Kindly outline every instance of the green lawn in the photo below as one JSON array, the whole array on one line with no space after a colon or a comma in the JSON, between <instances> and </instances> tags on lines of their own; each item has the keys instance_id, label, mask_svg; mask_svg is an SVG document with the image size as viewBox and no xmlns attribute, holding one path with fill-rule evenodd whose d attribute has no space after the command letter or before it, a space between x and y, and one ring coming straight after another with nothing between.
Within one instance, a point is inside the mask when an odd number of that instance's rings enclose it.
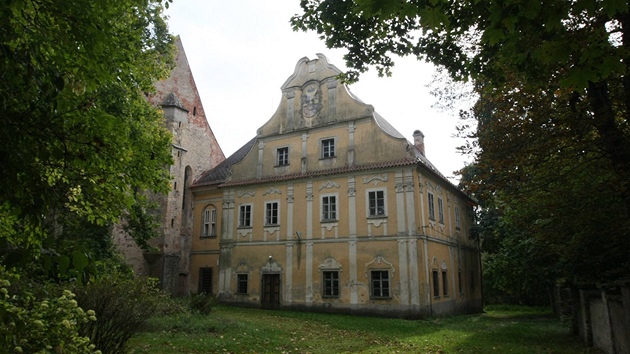
<instances>
[{"instance_id":1,"label":"green lawn","mask_svg":"<svg viewBox=\"0 0 630 354\"><path fill-rule=\"evenodd\" d=\"M407 320L284 311L271 311L220 306L216 306L210 315L182 314L151 319L149 330L131 339L130 353L337 353L350 352L373 353L576 353L600 353L595 349L584 347L578 338L569 334L568 324L539 309L523 308L501 308L489 309L483 314L416 320Z\"/></svg>"}]
</instances>

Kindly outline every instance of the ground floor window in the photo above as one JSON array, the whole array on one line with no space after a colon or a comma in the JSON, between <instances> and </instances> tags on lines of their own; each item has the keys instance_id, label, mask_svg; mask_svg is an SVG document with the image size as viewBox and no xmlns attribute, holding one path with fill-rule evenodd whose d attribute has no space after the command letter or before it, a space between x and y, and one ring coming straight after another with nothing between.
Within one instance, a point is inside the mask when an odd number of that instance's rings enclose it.
<instances>
[{"instance_id":1,"label":"ground floor window","mask_svg":"<svg viewBox=\"0 0 630 354\"><path fill-rule=\"evenodd\" d=\"M433 294L436 298L440 296L439 285L439 274L437 270L433 270L432 272L433 288Z\"/></svg>"},{"instance_id":2,"label":"ground floor window","mask_svg":"<svg viewBox=\"0 0 630 354\"><path fill-rule=\"evenodd\" d=\"M239 294L247 294L248 292L248 274L237 274L237 291L235 291Z\"/></svg>"},{"instance_id":3,"label":"ground floor window","mask_svg":"<svg viewBox=\"0 0 630 354\"><path fill-rule=\"evenodd\" d=\"M323 271L323 297L339 297L339 271Z\"/></svg>"},{"instance_id":4,"label":"ground floor window","mask_svg":"<svg viewBox=\"0 0 630 354\"><path fill-rule=\"evenodd\" d=\"M449 290L447 278L447 271L443 270L442 273L443 292L444 297L445 296L448 296L449 292Z\"/></svg>"},{"instance_id":5,"label":"ground floor window","mask_svg":"<svg viewBox=\"0 0 630 354\"><path fill-rule=\"evenodd\" d=\"M198 293L204 293L209 295L213 293L213 272L212 268L199 268L199 286Z\"/></svg>"},{"instance_id":6,"label":"ground floor window","mask_svg":"<svg viewBox=\"0 0 630 354\"><path fill-rule=\"evenodd\" d=\"M390 298L390 290L389 271L385 270L371 270L371 294L373 298Z\"/></svg>"}]
</instances>

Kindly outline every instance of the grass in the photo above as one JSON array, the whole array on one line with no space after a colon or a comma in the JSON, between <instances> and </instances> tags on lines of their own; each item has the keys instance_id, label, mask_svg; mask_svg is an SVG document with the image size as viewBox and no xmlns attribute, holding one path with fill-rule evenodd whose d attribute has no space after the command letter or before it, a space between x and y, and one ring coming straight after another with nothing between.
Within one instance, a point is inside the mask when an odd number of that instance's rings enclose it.
<instances>
[{"instance_id":1,"label":"grass","mask_svg":"<svg viewBox=\"0 0 630 354\"><path fill-rule=\"evenodd\" d=\"M595 349L584 346L578 338L569 334L569 324L558 319L545 309L518 307L499 307L489 308L482 314L415 320L406 320L286 311L270 311L217 305L209 315L184 313L153 318L150 322L148 330L132 338L129 353L349 353L557 353L600 353Z\"/></svg>"}]
</instances>

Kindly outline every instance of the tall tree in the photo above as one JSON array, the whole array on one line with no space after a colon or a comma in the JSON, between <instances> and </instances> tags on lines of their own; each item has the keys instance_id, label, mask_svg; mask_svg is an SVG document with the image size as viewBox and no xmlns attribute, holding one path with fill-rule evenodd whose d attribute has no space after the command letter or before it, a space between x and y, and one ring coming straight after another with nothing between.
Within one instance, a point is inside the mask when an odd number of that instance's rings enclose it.
<instances>
[{"instance_id":1,"label":"tall tree","mask_svg":"<svg viewBox=\"0 0 630 354\"><path fill-rule=\"evenodd\" d=\"M540 255L557 257L562 274L577 282L610 279L630 273L630 236L630 75L630 15L627 1L609 0L546 0L535 2L524 0L455 1L435 0L301 0L304 13L291 18L295 30L316 30L330 47L347 48L346 61L351 70L346 79L353 81L370 66L375 66L381 74L388 75L393 65L392 56L412 55L444 67L455 80L472 80L479 100L469 116L477 122L477 130L471 136L477 139L476 177L466 185L490 205L500 208L500 216L520 231L519 242L530 240Z\"/></svg>"},{"instance_id":2,"label":"tall tree","mask_svg":"<svg viewBox=\"0 0 630 354\"><path fill-rule=\"evenodd\" d=\"M0 164L0 239L4 251L18 247L38 249L44 239L55 232L54 228L63 225L63 215L73 214L87 221L102 225L115 221L138 201L136 188L162 191L167 189L167 172L165 168L170 162L170 133L164 128L161 113L147 102L146 94L153 90L153 83L167 75L173 62L174 48L163 17L161 0L7 0L0 5Z\"/></svg>"}]
</instances>

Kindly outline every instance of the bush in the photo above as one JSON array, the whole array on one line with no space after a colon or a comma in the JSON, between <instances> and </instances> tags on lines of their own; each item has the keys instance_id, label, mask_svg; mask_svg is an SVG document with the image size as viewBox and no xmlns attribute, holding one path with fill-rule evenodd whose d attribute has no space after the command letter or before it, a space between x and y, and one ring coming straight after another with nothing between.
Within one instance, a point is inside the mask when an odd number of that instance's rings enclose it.
<instances>
[{"instance_id":1,"label":"bush","mask_svg":"<svg viewBox=\"0 0 630 354\"><path fill-rule=\"evenodd\" d=\"M201 294L194 294L190 295L189 302L189 307L191 311L204 315L208 315L211 311L213 305L214 299L211 295Z\"/></svg>"},{"instance_id":2,"label":"bush","mask_svg":"<svg viewBox=\"0 0 630 354\"><path fill-rule=\"evenodd\" d=\"M28 284L21 284L18 276L7 271L0 265L0 347L8 352L21 353L43 353L47 352L66 353L98 353L88 338L79 334L79 327L95 321L94 313L90 311L84 312L74 299L75 295L68 290L63 290L63 294L51 295L47 297L39 297L26 289ZM57 287L48 287L47 291L42 291L43 295L62 291ZM42 290L41 286L31 286L27 288Z\"/></svg>"},{"instance_id":3,"label":"bush","mask_svg":"<svg viewBox=\"0 0 630 354\"><path fill-rule=\"evenodd\" d=\"M164 295L157 289L155 279L137 279L117 273L113 275L103 275L85 286L76 289L77 301L82 307L96 312L97 321L81 324L80 333L89 337L94 345L104 353L125 353L128 340L135 334L142 330L143 325L159 309Z\"/></svg>"}]
</instances>

